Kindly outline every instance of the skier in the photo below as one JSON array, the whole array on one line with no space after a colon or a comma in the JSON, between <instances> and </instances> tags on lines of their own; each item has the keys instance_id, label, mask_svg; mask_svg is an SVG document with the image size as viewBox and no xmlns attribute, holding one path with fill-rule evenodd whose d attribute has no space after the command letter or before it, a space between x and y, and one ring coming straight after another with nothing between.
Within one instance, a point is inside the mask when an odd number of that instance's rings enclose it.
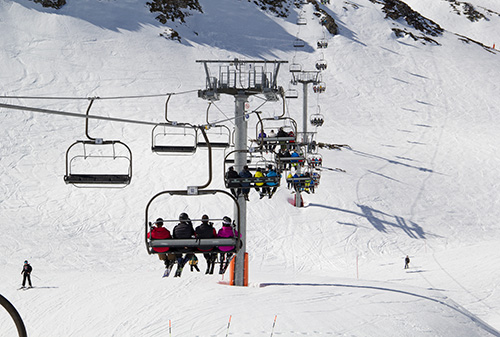
<instances>
[{"instance_id":1,"label":"skier","mask_svg":"<svg viewBox=\"0 0 500 337\"><path fill-rule=\"evenodd\" d=\"M198 273L200 271L197 265L198 264L198 260L195 254L192 254L192 256L190 260L189 261L190 268L191 272L195 271L192 269L196 269Z\"/></svg>"},{"instance_id":2,"label":"skier","mask_svg":"<svg viewBox=\"0 0 500 337\"><path fill-rule=\"evenodd\" d=\"M200 239L207 238L217 238L217 232L213 227L213 223L209 221L208 215L204 214L202 217L202 224L196 227L195 232L195 236ZM207 263L207 268L205 274L213 274L214 267L217 257L217 253L212 252L214 246L199 246L198 250L202 251L205 259Z\"/></svg>"},{"instance_id":3,"label":"skier","mask_svg":"<svg viewBox=\"0 0 500 337\"><path fill-rule=\"evenodd\" d=\"M155 227L148 233L147 237L153 240L157 239L161 240L162 239L171 239L171 234L169 230L163 227L163 218L158 218L155 222L156 227ZM157 248L153 248L154 251L159 253L158 254L159 259L163 261L166 269L172 269L174 262L174 258L173 254L168 254L168 259L166 253L171 248L167 247L159 247Z\"/></svg>"},{"instance_id":4,"label":"skier","mask_svg":"<svg viewBox=\"0 0 500 337\"><path fill-rule=\"evenodd\" d=\"M264 184L263 182L255 182L255 190L260 193L260 198L261 200L264 196L265 192L265 188L261 186L265 185ZM264 175L261 168L257 168L254 177L257 178L263 178L264 176ZM262 187L262 191L260 191L260 187Z\"/></svg>"},{"instance_id":5,"label":"skier","mask_svg":"<svg viewBox=\"0 0 500 337\"><path fill-rule=\"evenodd\" d=\"M232 194L233 194L237 199L241 191L239 187L240 187L240 184L236 182L229 182L228 185ZM237 178L239 178L239 174L235 171L233 166L231 166L226 173L225 176L226 179Z\"/></svg>"},{"instance_id":6,"label":"skier","mask_svg":"<svg viewBox=\"0 0 500 337\"><path fill-rule=\"evenodd\" d=\"M179 222L174 228L173 231L173 239L188 239L193 238L195 233L191 221L186 213L181 213L179 217L180 224ZM187 262L191 259L192 253L186 253L184 258L182 252L185 251L189 251L190 247L178 248L179 253L176 253L176 258L178 264L176 272L174 277L180 277L184 266Z\"/></svg>"},{"instance_id":7,"label":"skier","mask_svg":"<svg viewBox=\"0 0 500 337\"><path fill-rule=\"evenodd\" d=\"M241 192L243 195L245 200L248 201L249 201L249 199L248 195L250 191L250 183L246 182L245 183L241 183L242 189L241 188ZM246 164L243 168L243 170L239 173L239 177L244 178L252 178L252 174L249 170L248 166Z\"/></svg>"},{"instance_id":8,"label":"skier","mask_svg":"<svg viewBox=\"0 0 500 337\"><path fill-rule=\"evenodd\" d=\"M233 254L234 246L218 246L219 250L221 251L220 256L220 265L219 274L224 274L224 273L228 266ZM242 236L231 226L232 224L231 220L228 216L224 216L222 221L223 226L218 232L218 237L225 238L230 238L238 236Z\"/></svg>"},{"instance_id":9,"label":"skier","mask_svg":"<svg viewBox=\"0 0 500 337\"><path fill-rule=\"evenodd\" d=\"M277 189L278 185L278 183L274 182L267 182L266 185L270 187L265 187L265 189L267 192L269 199L273 196ZM272 165L269 165L268 167L268 171L266 175L268 177L279 177L278 173L275 171Z\"/></svg>"},{"instance_id":10,"label":"skier","mask_svg":"<svg viewBox=\"0 0 500 337\"><path fill-rule=\"evenodd\" d=\"M405 259L405 264L404 269L408 269L409 267L410 259L408 255L407 255Z\"/></svg>"},{"instance_id":11,"label":"skier","mask_svg":"<svg viewBox=\"0 0 500 337\"><path fill-rule=\"evenodd\" d=\"M24 288L26 283L26 280L28 280L29 288L33 288L30 275L32 271L32 268L26 259L24 262L23 271L22 269L21 273L23 276L22 288Z\"/></svg>"}]
</instances>

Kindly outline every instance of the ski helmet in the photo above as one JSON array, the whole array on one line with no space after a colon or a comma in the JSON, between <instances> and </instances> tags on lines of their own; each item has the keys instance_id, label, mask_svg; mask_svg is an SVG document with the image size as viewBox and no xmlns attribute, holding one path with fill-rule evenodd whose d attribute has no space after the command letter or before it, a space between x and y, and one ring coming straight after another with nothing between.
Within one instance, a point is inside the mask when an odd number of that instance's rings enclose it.
<instances>
[{"instance_id":1,"label":"ski helmet","mask_svg":"<svg viewBox=\"0 0 500 337\"><path fill-rule=\"evenodd\" d=\"M179 215L179 220L189 220L189 216L186 214L188 213L184 213L184 212Z\"/></svg>"},{"instance_id":2,"label":"ski helmet","mask_svg":"<svg viewBox=\"0 0 500 337\"><path fill-rule=\"evenodd\" d=\"M227 217L229 216L224 216L223 219L223 225L227 226L230 225L231 225L231 218Z\"/></svg>"},{"instance_id":3,"label":"ski helmet","mask_svg":"<svg viewBox=\"0 0 500 337\"><path fill-rule=\"evenodd\" d=\"M209 216L205 214L202 216L202 220L209 220Z\"/></svg>"},{"instance_id":4,"label":"ski helmet","mask_svg":"<svg viewBox=\"0 0 500 337\"><path fill-rule=\"evenodd\" d=\"M163 220L162 218L158 218L155 222L156 225L161 226L163 225Z\"/></svg>"}]
</instances>

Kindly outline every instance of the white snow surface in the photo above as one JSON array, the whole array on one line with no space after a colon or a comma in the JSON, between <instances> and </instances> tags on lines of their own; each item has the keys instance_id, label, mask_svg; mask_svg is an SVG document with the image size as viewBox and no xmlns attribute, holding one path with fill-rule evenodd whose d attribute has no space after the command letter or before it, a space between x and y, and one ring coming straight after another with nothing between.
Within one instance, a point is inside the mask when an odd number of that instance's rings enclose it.
<instances>
[{"instance_id":1,"label":"white snow surface","mask_svg":"<svg viewBox=\"0 0 500 337\"><path fill-rule=\"evenodd\" d=\"M144 210L151 197L160 191L204 184L208 176L206 151L200 150L193 156L159 156L151 152L151 126L90 120L90 135L124 141L133 151L133 182L124 189L80 189L64 183L66 149L76 140L85 139L85 119L0 108L0 226L0 292L19 310L30 336L451 336L500 336L500 258L499 155L500 60L498 52L459 40L456 32L491 47L500 34L500 6L497 0L469 0L471 4L490 9L488 20L474 23L454 13L448 1L412 0L407 3L447 30L435 39L440 45L396 37L390 29L397 26L422 35L402 21L386 20L380 5L367 0L333 1L325 8L339 24L340 34L329 38L328 49L316 50L316 41L325 36L310 3L303 6L308 25L296 26L299 10L293 8L289 18L276 18L248 1L200 0L204 14L194 13L184 23L159 24L142 1L74 0L59 10L47 9L26 0L0 0L0 96L65 97L109 97L174 93L169 104L169 119L203 124L208 103L196 95L205 85L205 71L197 60L276 59L299 63L310 71L321 57L329 63L322 76L328 91L319 95L309 91L308 110L325 114L325 124L317 130L317 141L349 145L351 150L321 150L325 167L345 169L346 173L324 170L317 193L304 196L306 208L295 208L286 201L292 196L283 184L273 199L261 199L252 191L248 205L247 248L249 255L249 287L236 287L225 285L229 275L204 275L205 261L200 255L200 273L184 270L181 278L162 278L163 266L156 256L147 254L144 239ZM151 98L95 100L92 114L162 123L166 96ZM233 214L233 206L227 197L161 198L150 217L174 219L185 210L193 219L205 213L217 217ZM88 99L41 100L3 97L1 103L81 113L86 113ZM212 121L234 115L234 97L223 96L210 111ZM19 291L23 260L32 263L34 290ZM210 188L223 188L222 151L214 151L214 175ZM5 310L0 310L0 336L16 336L15 326ZM302 126L302 99L288 101L287 112ZM270 102L259 108L267 117L280 114L283 104ZM181 43L159 36L169 27L181 33ZM288 66L280 68L280 85L289 88ZM255 135L256 116L248 118L249 136ZM292 47L297 36L308 44L299 51ZM264 102L257 97L250 98L250 111ZM404 256L411 256L410 269L403 270Z\"/></svg>"}]
</instances>

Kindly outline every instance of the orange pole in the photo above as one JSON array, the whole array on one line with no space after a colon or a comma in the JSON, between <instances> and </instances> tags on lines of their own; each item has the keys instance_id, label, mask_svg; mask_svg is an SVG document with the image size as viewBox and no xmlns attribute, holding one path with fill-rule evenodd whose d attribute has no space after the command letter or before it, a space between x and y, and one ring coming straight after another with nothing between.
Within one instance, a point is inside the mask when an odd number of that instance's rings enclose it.
<instances>
[{"instance_id":1,"label":"orange pole","mask_svg":"<svg viewBox=\"0 0 500 337\"><path fill-rule=\"evenodd\" d=\"M234 285L235 283L234 278L234 272L236 256L231 260L229 268L230 279L229 283L230 285ZM248 253L245 253L244 258L244 286L248 286Z\"/></svg>"}]
</instances>

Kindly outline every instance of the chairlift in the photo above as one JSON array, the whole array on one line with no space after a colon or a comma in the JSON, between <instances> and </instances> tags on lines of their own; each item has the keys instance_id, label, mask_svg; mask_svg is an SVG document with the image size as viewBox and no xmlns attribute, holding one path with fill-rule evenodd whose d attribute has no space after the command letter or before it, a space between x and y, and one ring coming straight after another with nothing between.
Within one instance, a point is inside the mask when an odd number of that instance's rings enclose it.
<instances>
[{"instance_id":1,"label":"chairlift","mask_svg":"<svg viewBox=\"0 0 500 337\"><path fill-rule=\"evenodd\" d=\"M270 161L261 156L259 160L248 163L246 165L253 177L236 177L232 178L227 176L227 173L232 166L232 162L227 159L239 153L245 153L246 156L253 154L246 150L233 150L226 155L224 161L224 180L226 188L249 188L262 187L262 184L275 187L279 187L280 185L281 176L277 170L275 161ZM261 177L256 177L254 176L258 169L263 170L263 173L268 170L270 164L278 174L277 176L269 177L265 176Z\"/></svg>"},{"instance_id":2,"label":"chairlift","mask_svg":"<svg viewBox=\"0 0 500 337\"><path fill-rule=\"evenodd\" d=\"M296 72L301 72L302 70L302 65L298 63L291 63L289 67L289 71L293 73Z\"/></svg>"},{"instance_id":3,"label":"chairlift","mask_svg":"<svg viewBox=\"0 0 500 337\"><path fill-rule=\"evenodd\" d=\"M298 93L297 89L290 88L285 91L285 98L290 99L294 99L298 98Z\"/></svg>"},{"instance_id":4,"label":"chairlift","mask_svg":"<svg viewBox=\"0 0 500 337\"><path fill-rule=\"evenodd\" d=\"M318 60L315 65L316 69L320 71L328 69L327 68L327 64L326 60L322 58L323 59Z\"/></svg>"},{"instance_id":5,"label":"chairlift","mask_svg":"<svg viewBox=\"0 0 500 337\"><path fill-rule=\"evenodd\" d=\"M319 113L315 113L310 116L310 121L311 125L318 127L322 126L324 122L324 117L323 115Z\"/></svg>"},{"instance_id":6,"label":"chairlift","mask_svg":"<svg viewBox=\"0 0 500 337\"><path fill-rule=\"evenodd\" d=\"M311 153L307 155L307 163L309 167L313 169L317 168L321 168L323 164L323 159L321 154L319 153Z\"/></svg>"},{"instance_id":7,"label":"chairlift","mask_svg":"<svg viewBox=\"0 0 500 337\"><path fill-rule=\"evenodd\" d=\"M101 187L110 185L114 185L118 187L123 187L130 184L132 175L132 154L130 148L125 144L120 141L96 139L94 140L81 140L77 141L70 146L66 152L66 174L63 180L68 184L72 184L78 187Z\"/></svg>"},{"instance_id":8,"label":"chairlift","mask_svg":"<svg viewBox=\"0 0 500 337\"><path fill-rule=\"evenodd\" d=\"M297 48L301 48L305 47L305 42L301 39L297 37L294 42L293 45L293 47Z\"/></svg>"},{"instance_id":9,"label":"chairlift","mask_svg":"<svg viewBox=\"0 0 500 337\"><path fill-rule=\"evenodd\" d=\"M293 148L296 141L297 129L297 123L292 117L281 117L260 118L256 126L256 137L257 141L260 145L261 149L266 149L269 151L274 152L279 144L281 150ZM266 137L261 137L263 132Z\"/></svg>"},{"instance_id":10,"label":"chairlift","mask_svg":"<svg viewBox=\"0 0 500 337\"><path fill-rule=\"evenodd\" d=\"M328 46L328 41L326 39L322 38L317 41L317 48L320 49L327 48Z\"/></svg>"},{"instance_id":11,"label":"chairlift","mask_svg":"<svg viewBox=\"0 0 500 337\"><path fill-rule=\"evenodd\" d=\"M222 148L222 149L230 147L231 143L231 130L227 126L223 125L208 125L205 129L206 134L209 139L211 147L214 148ZM203 138L197 140L197 147L205 148L209 146Z\"/></svg>"},{"instance_id":12,"label":"chairlift","mask_svg":"<svg viewBox=\"0 0 500 337\"><path fill-rule=\"evenodd\" d=\"M167 155L190 155L195 153L197 148L197 131L195 127L187 124L165 123L161 123L153 127L152 134L152 151L158 154Z\"/></svg>"},{"instance_id":13,"label":"chairlift","mask_svg":"<svg viewBox=\"0 0 500 337\"><path fill-rule=\"evenodd\" d=\"M326 84L323 82L319 82L319 83L313 86L313 91L316 93L322 93L326 91Z\"/></svg>"},{"instance_id":14,"label":"chairlift","mask_svg":"<svg viewBox=\"0 0 500 337\"><path fill-rule=\"evenodd\" d=\"M66 151L66 173L64 177L64 181L77 187L124 187L130 184L132 175L132 153L129 147L121 141L115 140L104 140L101 138L94 138L89 135L89 119L86 117L85 128L85 134L89 140L79 140L73 143ZM96 98L91 98L85 115L88 116L93 103Z\"/></svg>"},{"instance_id":15,"label":"chairlift","mask_svg":"<svg viewBox=\"0 0 500 337\"><path fill-rule=\"evenodd\" d=\"M299 15L299 17L297 19L297 25L307 25L307 20L303 15Z\"/></svg>"},{"instance_id":16,"label":"chairlift","mask_svg":"<svg viewBox=\"0 0 500 337\"><path fill-rule=\"evenodd\" d=\"M233 228L237 233L241 233L240 228L240 209L236 198L229 193L223 190L209 190L201 189L194 191L188 190L169 190L158 193L147 203L145 214L145 241L148 254L156 254L159 252L154 249L161 248L169 248L168 253L179 253L196 254L207 253L206 249L212 248L211 252L215 253L219 251L219 247L225 247L230 246L235 248L229 251L224 251L224 253L230 252L235 253L242 247L242 239L237 235L231 238L198 238L180 239L176 238L166 239L153 239L148 237L148 233L152 231L156 219L164 214L159 214L150 218L150 209L152 204L159 197L169 196L172 197L191 198L205 195L209 196L218 194L222 194L228 196L236 207L231 206L227 208L227 213L221 214L220 218L210 218L209 221L222 221L222 216L229 214L235 209L236 211L236 218L233 222ZM173 225L179 222L178 214L172 217L163 217L163 221L164 227L172 226L169 232L172 232ZM206 205L206 209L212 209L212 203ZM179 213L185 212L185 206L180 208ZM203 219L189 219L193 222L201 221ZM175 205L179 205L178 201ZM171 199L169 204L172 204ZM193 224L194 228L197 225Z\"/></svg>"}]
</instances>

